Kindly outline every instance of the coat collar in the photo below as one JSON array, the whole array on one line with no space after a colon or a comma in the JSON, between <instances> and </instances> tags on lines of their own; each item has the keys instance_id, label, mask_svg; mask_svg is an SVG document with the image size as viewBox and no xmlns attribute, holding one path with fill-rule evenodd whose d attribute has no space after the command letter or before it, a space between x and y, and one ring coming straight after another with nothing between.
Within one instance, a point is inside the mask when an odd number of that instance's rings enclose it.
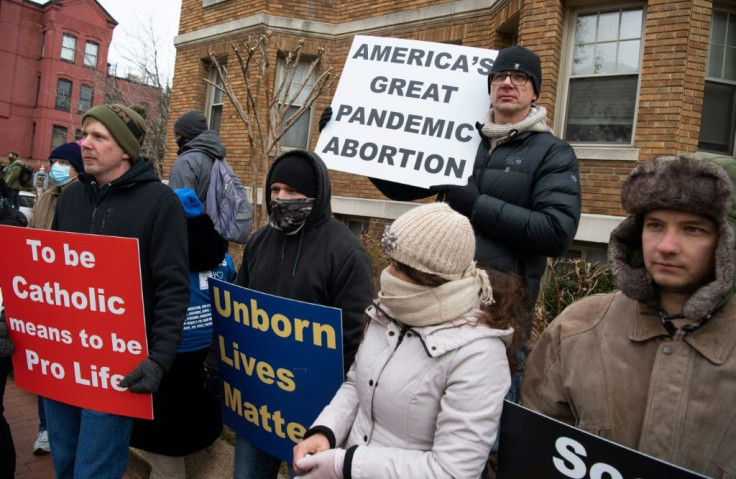
<instances>
[{"instance_id":1,"label":"coat collar","mask_svg":"<svg viewBox=\"0 0 736 479\"><path fill-rule=\"evenodd\" d=\"M724 363L736 346L736 299L732 298L717 311L710 320L706 321L702 326L684 337L684 341L700 354L713 363L719 365ZM628 328L628 336L630 340L637 342L643 342L656 337L665 337L669 336L664 328L658 313L656 309L637 301L635 307L637 313L630 316Z\"/></svg>"}]
</instances>

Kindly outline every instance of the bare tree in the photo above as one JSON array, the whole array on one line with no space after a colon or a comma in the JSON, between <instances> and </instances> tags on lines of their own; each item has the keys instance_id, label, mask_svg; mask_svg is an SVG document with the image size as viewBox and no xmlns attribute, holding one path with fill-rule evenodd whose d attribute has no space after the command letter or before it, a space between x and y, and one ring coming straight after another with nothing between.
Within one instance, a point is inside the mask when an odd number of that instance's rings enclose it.
<instances>
[{"instance_id":1,"label":"bare tree","mask_svg":"<svg viewBox=\"0 0 736 479\"><path fill-rule=\"evenodd\" d=\"M333 82L333 68L329 67L320 73L304 100L300 100L295 112L290 112L296 101L304 91L312 75L321 64L324 54L324 49L320 48L310 62L307 74L300 80L296 80L296 73L301 61L304 41L300 40L297 47L292 50L277 49L277 56L283 59L284 70L272 90L272 78L270 45L271 31L269 30L256 38L250 36L241 47L233 43L232 48L243 79L244 91L237 88L227 69L214 52L210 51L209 55L221 81L221 86L205 78L205 81L226 94L245 126L251 151L250 165L252 174L251 189L255 203L259 178L259 174L264 175L267 170L269 158L280 154L281 142L284 135L314 103L323 92L329 89ZM254 217L256 227L262 225L267 217L265 193L264 188L264 198Z\"/></svg>"},{"instance_id":2,"label":"bare tree","mask_svg":"<svg viewBox=\"0 0 736 479\"><path fill-rule=\"evenodd\" d=\"M130 67L131 73L121 76L108 72L105 90L105 103L118 102L126 104L141 103L147 109L147 133L142 149L144 155L152 157L157 174L161 177L163 172L163 163L165 151L170 101L170 79L162 67L164 53L161 39L154 34L158 30L154 24L153 19L150 15L145 22L138 21L143 26L134 34L129 36L121 57Z\"/></svg>"}]
</instances>

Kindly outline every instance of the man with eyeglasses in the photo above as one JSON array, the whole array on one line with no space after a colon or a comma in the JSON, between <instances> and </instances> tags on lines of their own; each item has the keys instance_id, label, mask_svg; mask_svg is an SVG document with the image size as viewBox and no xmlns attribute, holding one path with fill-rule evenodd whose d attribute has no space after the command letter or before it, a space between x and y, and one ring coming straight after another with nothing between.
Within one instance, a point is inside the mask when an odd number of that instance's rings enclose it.
<instances>
[{"instance_id":1,"label":"man with eyeglasses","mask_svg":"<svg viewBox=\"0 0 736 479\"><path fill-rule=\"evenodd\" d=\"M535 103L539 96L542 80L541 62L538 55L519 45L499 51L488 77L490 107L482 123L475 123L482 140L478 148L472 174L466 186L441 185L426 189L371 178L374 185L390 199L405 201L428 197L435 193L455 210L469 218L476 234L476 260L480 266L517 274L523 279L528 291L526 302L529 313L525 323L526 332L530 333L532 325L532 310L539 291L540 281L546 267L546 258L560 256L570 247L576 232L581 212L580 189L577 158L571 145L555 137L547 124L547 110ZM509 398L517 402L521 378L515 376Z\"/></svg>"}]
</instances>

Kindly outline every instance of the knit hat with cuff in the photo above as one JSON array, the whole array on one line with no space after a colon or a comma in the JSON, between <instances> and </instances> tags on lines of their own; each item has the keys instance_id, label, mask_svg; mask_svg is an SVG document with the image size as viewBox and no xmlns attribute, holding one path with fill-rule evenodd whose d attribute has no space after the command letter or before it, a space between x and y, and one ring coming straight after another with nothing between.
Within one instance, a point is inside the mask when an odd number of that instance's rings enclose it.
<instances>
[{"instance_id":1,"label":"knit hat with cuff","mask_svg":"<svg viewBox=\"0 0 736 479\"><path fill-rule=\"evenodd\" d=\"M191 140L195 138L200 134L208 129L207 121L204 115L200 112L196 110L191 110L182 115L175 121L173 129L175 134L178 134L187 139Z\"/></svg>"},{"instance_id":2,"label":"knit hat with cuff","mask_svg":"<svg viewBox=\"0 0 736 479\"><path fill-rule=\"evenodd\" d=\"M81 154L81 146L76 142L71 142L60 145L53 150L52 151L49 156L49 163L53 160L64 160L69 162L75 169L77 173L84 172L84 165Z\"/></svg>"},{"instance_id":3,"label":"knit hat with cuff","mask_svg":"<svg viewBox=\"0 0 736 479\"><path fill-rule=\"evenodd\" d=\"M101 122L107 129L125 153L129 155L132 163L136 162L139 156L146 132L145 109L139 105L129 107L119 104L111 104L94 107L88 110L84 115L82 119L83 124L88 117L93 118Z\"/></svg>"}]
</instances>

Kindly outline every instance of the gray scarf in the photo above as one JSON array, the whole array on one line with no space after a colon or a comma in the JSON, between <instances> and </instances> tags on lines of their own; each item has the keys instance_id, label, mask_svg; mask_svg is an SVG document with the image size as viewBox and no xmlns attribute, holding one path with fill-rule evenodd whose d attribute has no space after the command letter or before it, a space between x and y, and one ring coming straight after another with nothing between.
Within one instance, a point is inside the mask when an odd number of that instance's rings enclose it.
<instances>
[{"instance_id":1,"label":"gray scarf","mask_svg":"<svg viewBox=\"0 0 736 479\"><path fill-rule=\"evenodd\" d=\"M528 131L541 132L553 132L546 124L547 111L544 107L533 105L527 117L519 123L502 125L493 123L494 113L494 108L489 109L483 121L482 134L491 140L491 151L500 144L509 140L518 134Z\"/></svg>"}]
</instances>

